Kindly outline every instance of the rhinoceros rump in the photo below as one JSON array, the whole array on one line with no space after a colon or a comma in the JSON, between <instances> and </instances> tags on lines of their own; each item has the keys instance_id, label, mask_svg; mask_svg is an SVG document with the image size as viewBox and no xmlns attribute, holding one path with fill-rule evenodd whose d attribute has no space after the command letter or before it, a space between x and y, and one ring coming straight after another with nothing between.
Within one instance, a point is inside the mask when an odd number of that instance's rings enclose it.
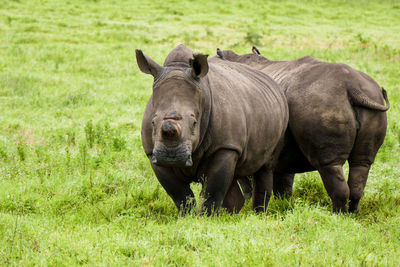
<instances>
[{"instance_id":1,"label":"rhinoceros rump","mask_svg":"<svg viewBox=\"0 0 400 267\"><path fill-rule=\"evenodd\" d=\"M222 205L230 211L239 210L243 204L243 198L238 200L234 196L241 193L234 177L246 176L255 173L255 193L253 197L253 205L256 210L265 210L272 191L272 169L280 148L279 144L283 139L288 120L288 110L285 96L276 83L267 75L242 64L226 61L216 58L207 61L207 55L195 54L184 45L178 45L167 57L163 66L159 65L140 51L136 50L137 63L141 71L154 76L153 92L145 111L142 124L142 142L145 152L151 161L151 165L159 181L173 200L179 211L186 212L194 203L194 196L190 186L191 182L198 181L203 183L202 196L205 200L202 210L210 214Z\"/></svg>"},{"instance_id":2,"label":"rhinoceros rump","mask_svg":"<svg viewBox=\"0 0 400 267\"><path fill-rule=\"evenodd\" d=\"M256 48L255 54L238 55L231 51L219 51L218 54L228 61L246 64L271 76L283 89L287 98L289 109L289 124L286 134L284 145L274 175L274 193L278 195L292 195L293 178L295 173L318 170L328 193L332 200L334 212L345 211L349 199L349 212L359 212L359 201L363 192L371 165L374 161L377 152L383 142L386 133L387 123L387 117L386 112L389 108L389 103L385 91L371 78L367 75L341 63L331 63L323 62L308 56L291 61L271 61L260 55ZM344 176L342 167L346 160L349 162L350 171L347 184ZM386 100L387 106L383 105Z\"/></svg>"}]
</instances>

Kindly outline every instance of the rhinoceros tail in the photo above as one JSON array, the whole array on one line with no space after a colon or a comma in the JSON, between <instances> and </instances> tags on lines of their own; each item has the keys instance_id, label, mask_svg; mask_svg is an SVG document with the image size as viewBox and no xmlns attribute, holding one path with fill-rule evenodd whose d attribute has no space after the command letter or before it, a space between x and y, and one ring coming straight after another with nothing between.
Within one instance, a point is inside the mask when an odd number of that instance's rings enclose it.
<instances>
[{"instance_id":1,"label":"rhinoceros tail","mask_svg":"<svg viewBox=\"0 0 400 267\"><path fill-rule=\"evenodd\" d=\"M353 88L349 89L348 88L348 93L354 105L360 106L363 107L374 110L383 112L387 111L390 107L390 104L388 99L387 94L384 88L382 88L382 94L384 99L386 103L386 105L379 104L372 100L360 90Z\"/></svg>"}]
</instances>

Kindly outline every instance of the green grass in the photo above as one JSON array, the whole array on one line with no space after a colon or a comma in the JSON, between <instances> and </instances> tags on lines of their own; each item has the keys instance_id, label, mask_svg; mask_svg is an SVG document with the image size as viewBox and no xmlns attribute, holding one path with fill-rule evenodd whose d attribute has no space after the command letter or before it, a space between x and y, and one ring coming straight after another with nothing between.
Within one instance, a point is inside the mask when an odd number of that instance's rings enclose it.
<instances>
[{"instance_id":1,"label":"green grass","mask_svg":"<svg viewBox=\"0 0 400 267\"><path fill-rule=\"evenodd\" d=\"M234 1L47 1L0 1L0 263L7 265L178 265L182 266L341 265L400 265L400 146L400 76L400 4L396 1ZM240 214L206 218L194 213L184 218L179 217L172 201L156 180L141 146L140 127L145 104L151 93L152 77L140 73L134 58L134 49L139 48L161 64L169 52L179 43L185 43L195 51L214 55L217 47L247 54L254 43L269 59L282 60L311 55L327 61L343 62L368 74L387 90L392 106L388 113L389 124L387 136L372 168L361 205L362 216L332 214L330 201L316 172L297 175L292 200L271 200L268 216L254 214L248 202ZM199 195L200 185L193 185L194 191Z\"/></svg>"}]
</instances>

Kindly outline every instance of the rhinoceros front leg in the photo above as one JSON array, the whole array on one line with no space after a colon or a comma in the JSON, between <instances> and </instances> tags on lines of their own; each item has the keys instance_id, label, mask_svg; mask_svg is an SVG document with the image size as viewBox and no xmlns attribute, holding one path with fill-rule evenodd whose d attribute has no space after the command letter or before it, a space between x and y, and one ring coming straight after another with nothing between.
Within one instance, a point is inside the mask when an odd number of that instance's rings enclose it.
<instances>
[{"instance_id":1,"label":"rhinoceros front leg","mask_svg":"<svg viewBox=\"0 0 400 267\"><path fill-rule=\"evenodd\" d=\"M253 201L253 210L257 212L266 212L272 191L273 185L273 174L272 170L264 166L254 174L254 178Z\"/></svg>"},{"instance_id":2,"label":"rhinoceros front leg","mask_svg":"<svg viewBox=\"0 0 400 267\"><path fill-rule=\"evenodd\" d=\"M183 177L180 177L174 173L171 169L166 168L157 166L153 168L157 178L170 197L171 197L175 204L178 209L179 213L183 215L192 209L195 205L195 198L193 193L190 187L190 182L184 181Z\"/></svg>"},{"instance_id":3,"label":"rhinoceros front leg","mask_svg":"<svg viewBox=\"0 0 400 267\"><path fill-rule=\"evenodd\" d=\"M226 194L231 185L232 184L238 156L237 152L230 150L220 150L215 153L210 161L205 174L205 181L203 186L206 188L202 191L202 196L205 200L202 207L201 212L210 215L214 212L219 210Z\"/></svg>"}]
</instances>

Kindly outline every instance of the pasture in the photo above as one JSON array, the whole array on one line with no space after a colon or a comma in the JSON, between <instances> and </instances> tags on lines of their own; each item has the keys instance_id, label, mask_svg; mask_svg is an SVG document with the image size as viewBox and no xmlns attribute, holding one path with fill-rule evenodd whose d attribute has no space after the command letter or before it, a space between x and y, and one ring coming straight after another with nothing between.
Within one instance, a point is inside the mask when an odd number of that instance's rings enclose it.
<instances>
[{"instance_id":1,"label":"pasture","mask_svg":"<svg viewBox=\"0 0 400 267\"><path fill-rule=\"evenodd\" d=\"M0 265L46 265L69 266L77 265L192 266L264 266L303 265L400 266L400 108L400 3L396 1L168 1L46 1L0 1ZM388 112L388 129L386 138L371 169L364 195L360 202L361 216L332 214L330 201L317 172L296 175L293 198L286 200L271 199L268 216L252 213L250 200L239 214L213 217L201 217L195 212L183 218L178 216L173 202L158 182L142 149L140 131L143 111L151 93L152 77L140 72L136 64L134 49L139 48L161 65L169 52L180 43L188 45L192 50L214 56L216 48L231 49L238 53L249 53L252 45L257 45L263 55L272 60L288 60L308 55L330 62L342 62L368 74L387 90L391 106ZM197 197L202 187L193 184Z\"/></svg>"}]
</instances>

